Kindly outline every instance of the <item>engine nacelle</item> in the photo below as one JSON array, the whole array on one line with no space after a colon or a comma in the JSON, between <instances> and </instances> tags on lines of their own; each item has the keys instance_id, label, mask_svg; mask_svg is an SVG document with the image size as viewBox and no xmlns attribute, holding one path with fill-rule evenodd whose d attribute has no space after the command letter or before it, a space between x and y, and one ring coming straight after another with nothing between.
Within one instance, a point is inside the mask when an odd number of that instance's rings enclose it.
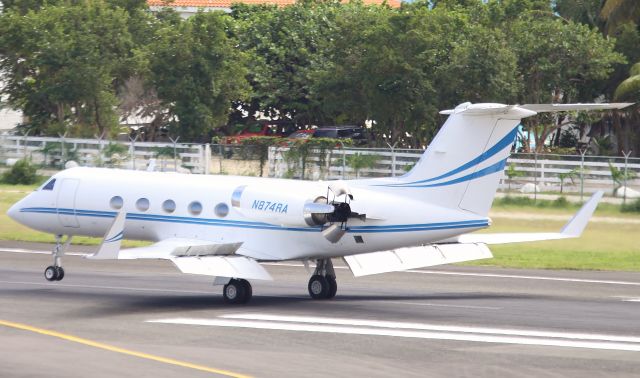
<instances>
[{"instance_id":1,"label":"engine nacelle","mask_svg":"<svg viewBox=\"0 0 640 378\"><path fill-rule=\"evenodd\" d=\"M245 217L266 223L290 226L319 226L327 223L327 214L334 212L334 206L326 203L326 197L287 192L285 188L275 188L267 189L250 186L240 186L233 191L231 203L233 207Z\"/></svg>"}]
</instances>

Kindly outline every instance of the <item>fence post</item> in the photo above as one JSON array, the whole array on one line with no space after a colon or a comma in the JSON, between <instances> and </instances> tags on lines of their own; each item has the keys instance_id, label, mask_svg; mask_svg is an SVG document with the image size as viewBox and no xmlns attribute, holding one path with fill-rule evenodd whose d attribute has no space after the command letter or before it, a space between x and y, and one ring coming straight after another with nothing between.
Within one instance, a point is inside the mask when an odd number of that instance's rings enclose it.
<instances>
[{"instance_id":1,"label":"fence post","mask_svg":"<svg viewBox=\"0 0 640 378\"><path fill-rule=\"evenodd\" d=\"M169 137L169 139L172 143L173 145L173 149L174 171L178 172L177 171L177 143L180 137L179 135L178 137L174 139L171 137Z\"/></svg>"},{"instance_id":2,"label":"fence post","mask_svg":"<svg viewBox=\"0 0 640 378\"><path fill-rule=\"evenodd\" d=\"M61 140L61 167L59 168L63 169L65 168L66 158L66 146L65 139L67 134L66 130L64 134L58 134ZM25 148L26 150L26 146L25 144Z\"/></svg>"},{"instance_id":3,"label":"fence post","mask_svg":"<svg viewBox=\"0 0 640 378\"><path fill-rule=\"evenodd\" d=\"M581 156L580 173L580 202L583 203L584 201L583 197L584 195L584 160L587 150L586 148L580 151Z\"/></svg>"},{"instance_id":4,"label":"fence post","mask_svg":"<svg viewBox=\"0 0 640 378\"><path fill-rule=\"evenodd\" d=\"M132 161L132 169L135 170L136 170L136 166L135 149L135 143L137 140L139 135L137 133L134 138L129 137L131 143L130 144L130 154Z\"/></svg>"},{"instance_id":5,"label":"fence post","mask_svg":"<svg viewBox=\"0 0 640 378\"><path fill-rule=\"evenodd\" d=\"M391 176L394 177L396 176L396 165L395 146L397 145L397 141L392 145L387 142L385 143L388 145L391 150L391 162L392 160L391 167Z\"/></svg>"},{"instance_id":6,"label":"fence post","mask_svg":"<svg viewBox=\"0 0 640 378\"><path fill-rule=\"evenodd\" d=\"M537 159L538 161L537 151L534 151L534 202L538 201L537 200L537 165L538 167Z\"/></svg>"},{"instance_id":7,"label":"fence post","mask_svg":"<svg viewBox=\"0 0 640 378\"><path fill-rule=\"evenodd\" d=\"M624 176L623 178L624 182L623 201L623 205L627 204L626 203L627 182L628 168L628 159L632 151L628 151L626 154L623 150L622 152L624 156Z\"/></svg>"},{"instance_id":8,"label":"fence post","mask_svg":"<svg viewBox=\"0 0 640 378\"><path fill-rule=\"evenodd\" d=\"M210 173L211 153L211 147L209 143L205 144L204 153L205 160L204 161L205 165L204 174L207 175Z\"/></svg>"},{"instance_id":9,"label":"fence post","mask_svg":"<svg viewBox=\"0 0 640 378\"><path fill-rule=\"evenodd\" d=\"M97 162L101 168L103 164L102 157L103 144L102 142L105 135L105 132L103 132L100 136L94 135L94 139L95 137L98 141L98 154L96 164Z\"/></svg>"},{"instance_id":10,"label":"fence post","mask_svg":"<svg viewBox=\"0 0 640 378\"><path fill-rule=\"evenodd\" d=\"M344 180L345 178L346 160L346 152L344 147L345 147L342 141L338 141L338 143L340 143L342 151L342 172L341 170L342 175L341 179Z\"/></svg>"},{"instance_id":11,"label":"fence post","mask_svg":"<svg viewBox=\"0 0 640 378\"><path fill-rule=\"evenodd\" d=\"M23 158L26 160L28 156L28 139L29 131L26 132L24 136L23 141L24 146L23 147ZM66 136L66 133L65 134Z\"/></svg>"}]
</instances>

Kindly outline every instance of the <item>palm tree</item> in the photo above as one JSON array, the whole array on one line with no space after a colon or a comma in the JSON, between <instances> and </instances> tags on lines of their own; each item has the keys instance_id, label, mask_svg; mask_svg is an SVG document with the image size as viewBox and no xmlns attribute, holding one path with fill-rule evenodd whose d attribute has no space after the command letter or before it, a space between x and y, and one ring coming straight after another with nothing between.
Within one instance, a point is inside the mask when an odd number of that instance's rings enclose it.
<instances>
[{"instance_id":1,"label":"palm tree","mask_svg":"<svg viewBox=\"0 0 640 378\"><path fill-rule=\"evenodd\" d=\"M615 33L618 27L623 24L629 22L633 22L637 24L640 22L640 2L637 0L604 0L600 12L600 17L604 23L604 30L607 35L611 35Z\"/></svg>"},{"instance_id":2,"label":"palm tree","mask_svg":"<svg viewBox=\"0 0 640 378\"><path fill-rule=\"evenodd\" d=\"M630 76L619 84L615 91L614 96L614 100L619 101L632 101L634 102L640 100L640 61L631 67L630 72Z\"/></svg>"}]
</instances>

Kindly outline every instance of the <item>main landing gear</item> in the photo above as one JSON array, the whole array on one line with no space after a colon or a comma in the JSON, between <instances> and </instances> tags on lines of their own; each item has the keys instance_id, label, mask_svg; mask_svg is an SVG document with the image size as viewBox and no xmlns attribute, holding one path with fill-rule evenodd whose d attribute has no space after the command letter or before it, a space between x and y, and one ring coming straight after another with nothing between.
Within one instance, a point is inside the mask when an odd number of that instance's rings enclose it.
<instances>
[{"instance_id":1,"label":"main landing gear","mask_svg":"<svg viewBox=\"0 0 640 378\"><path fill-rule=\"evenodd\" d=\"M252 295L252 287L248 280L242 279L232 279L223 287L223 297L225 302L233 304L242 304L247 303L251 299Z\"/></svg>"},{"instance_id":2,"label":"main landing gear","mask_svg":"<svg viewBox=\"0 0 640 378\"><path fill-rule=\"evenodd\" d=\"M336 296L337 289L336 276L331 259L318 259L317 262L316 268L308 283L308 291L312 299L330 299Z\"/></svg>"},{"instance_id":3,"label":"main landing gear","mask_svg":"<svg viewBox=\"0 0 640 378\"><path fill-rule=\"evenodd\" d=\"M44 272L44 276L47 281L59 281L63 279L65 275L64 269L62 267L62 257L66 249L70 244L71 240L71 236L67 236L67 238L64 243L64 245L61 241L62 239L62 235L56 235L56 243L52 252L53 260L53 265L46 268Z\"/></svg>"}]
</instances>

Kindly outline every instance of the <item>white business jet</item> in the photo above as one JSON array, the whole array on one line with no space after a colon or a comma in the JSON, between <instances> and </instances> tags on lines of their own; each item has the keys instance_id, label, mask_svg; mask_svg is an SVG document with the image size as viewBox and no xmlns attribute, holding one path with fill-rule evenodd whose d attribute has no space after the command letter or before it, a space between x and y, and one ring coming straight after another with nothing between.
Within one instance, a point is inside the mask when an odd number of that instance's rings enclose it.
<instances>
[{"instance_id":1,"label":"white business jet","mask_svg":"<svg viewBox=\"0 0 640 378\"><path fill-rule=\"evenodd\" d=\"M631 104L510 105L465 103L442 113L450 116L418 162L405 176L344 181L314 182L264 178L181 174L78 167L59 172L43 185L10 208L9 216L28 227L57 235L52 264L43 273L48 281L61 280L64 276L61 259L73 235L102 236L104 240L90 259L167 259L184 273L214 276L214 284L224 285L223 297L229 303L245 303L252 297L252 288L248 280L272 280L260 262L299 260L307 266L314 259L316 268L308 283L309 295L316 300L335 297L337 285L331 258L343 258L355 277L493 257L487 245L580 237L603 192L596 193L558 233L470 234L491 224L488 214L521 120L541 112L560 111L619 109ZM120 249L122 238L146 240L155 243L145 247Z\"/></svg>"}]
</instances>

